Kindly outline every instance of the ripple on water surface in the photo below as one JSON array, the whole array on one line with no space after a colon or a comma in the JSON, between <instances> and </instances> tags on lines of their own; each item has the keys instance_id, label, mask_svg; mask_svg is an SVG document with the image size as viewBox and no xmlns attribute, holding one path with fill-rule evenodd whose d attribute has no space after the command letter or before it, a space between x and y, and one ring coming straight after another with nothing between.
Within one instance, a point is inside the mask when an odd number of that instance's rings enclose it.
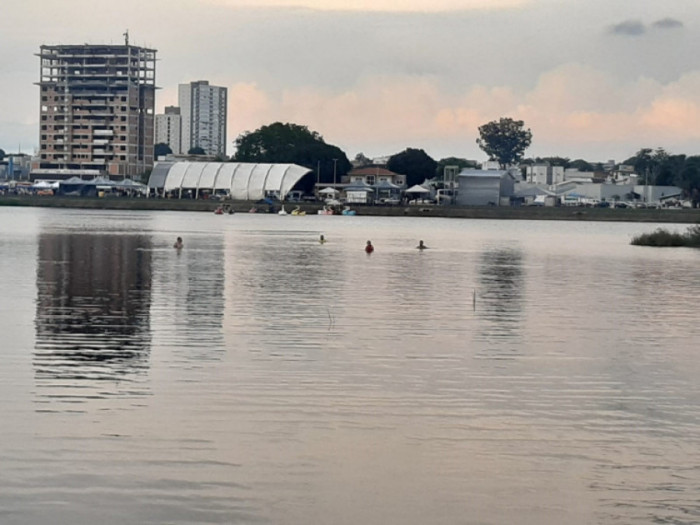
<instances>
[{"instance_id":1,"label":"ripple on water surface","mask_svg":"<svg viewBox=\"0 0 700 525\"><path fill-rule=\"evenodd\" d=\"M1 399L28 399L28 404L0 402L0 416L9 421L0 450L0 520L4 523L75 522L134 523L431 523L694 523L699 521L700 424L695 303L699 284L697 252L639 250L626 244L637 226L419 219L217 216L210 214L144 214L134 217L93 212L74 225L75 215L57 213L49 225L15 231L17 246L0 264L17 274L18 286L2 283L1 307L18 311L16 326L9 336ZM171 250L173 234L184 236L185 249ZM369 237L377 248L370 257L361 249ZM414 250L418 238L426 239L429 251Z\"/></svg>"}]
</instances>

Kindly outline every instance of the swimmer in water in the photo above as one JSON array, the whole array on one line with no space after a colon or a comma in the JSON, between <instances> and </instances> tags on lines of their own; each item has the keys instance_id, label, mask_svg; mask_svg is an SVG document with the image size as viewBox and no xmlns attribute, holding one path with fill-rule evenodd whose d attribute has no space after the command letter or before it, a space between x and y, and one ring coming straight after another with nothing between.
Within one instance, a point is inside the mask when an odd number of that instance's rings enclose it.
<instances>
[{"instance_id":1,"label":"swimmer in water","mask_svg":"<svg viewBox=\"0 0 700 525\"><path fill-rule=\"evenodd\" d=\"M319 242L320 244L324 244L326 242L324 236L325 235L320 235Z\"/></svg>"},{"instance_id":2,"label":"swimmer in water","mask_svg":"<svg viewBox=\"0 0 700 525\"><path fill-rule=\"evenodd\" d=\"M373 252L374 250L374 248L370 240L368 240L366 244L365 249L366 253L369 254Z\"/></svg>"},{"instance_id":3,"label":"swimmer in water","mask_svg":"<svg viewBox=\"0 0 700 525\"><path fill-rule=\"evenodd\" d=\"M423 240L421 240L420 239L419 244L416 248L421 251L427 249L429 248L425 245Z\"/></svg>"},{"instance_id":4,"label":"swimmer in water","mask_svg":"<svg viewBox=\"0 0 700 525\"><path fill-rule=\"evenodd\" d=\"M176 241L173 246L176 249L182 249L184 245L181 237L177 237Z\"/></svg>"}]
</instances>

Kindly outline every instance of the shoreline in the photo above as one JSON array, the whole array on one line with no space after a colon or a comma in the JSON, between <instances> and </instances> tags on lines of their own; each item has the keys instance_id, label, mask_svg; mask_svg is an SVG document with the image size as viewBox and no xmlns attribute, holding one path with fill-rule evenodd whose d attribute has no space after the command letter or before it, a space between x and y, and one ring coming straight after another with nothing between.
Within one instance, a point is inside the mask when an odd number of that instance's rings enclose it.
<instances>
[{"instance_id":1,"label":"shoreline","mask_svg":"<svg viewBox=\"0 0 700 525\"><path fill-rule=\"evenodd\" d=\"M397 216L508 220L555 220L675 223L691 224L700 223L700 209L685 208L681 209L624 209L569 207L476 207L454 206L360 206L352 206L359 216ZM29 196L0 196L0 207L33 207L157 211L191 211L212 213L221 204L227 204L237 213L248 213L252 207L256 206L260 209L259 213L267 213L267 205L257 205L251 201L224 201L159 199L119 197L81 197ZM323 203L284 203L288 212L298 206L309 215L314 215L323 207Z\"/></svg>"}]
</instances>

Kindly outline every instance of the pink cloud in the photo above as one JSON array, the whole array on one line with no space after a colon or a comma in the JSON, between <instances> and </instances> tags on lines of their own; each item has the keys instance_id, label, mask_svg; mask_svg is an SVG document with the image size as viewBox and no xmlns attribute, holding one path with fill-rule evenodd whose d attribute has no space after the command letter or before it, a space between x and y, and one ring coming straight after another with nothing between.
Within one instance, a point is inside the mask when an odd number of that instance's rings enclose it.
<instances>
[{"instance_id":1,"label":"pink cloud","mask_svg":"<svg viewBox=\"0 0 700 525\"><path fill-rule=\"evenodd\" d=\"M229 135L231 143L239 134L276 121L291 122L306 125L322 134L327 142L338 145L350 156L362 151L371 154L392 153L406 147L422 147L438 157L453 155L480 158L481 154L475 144L479 125L504 116L520 119L534 132L530 155L559 154L585 157L592 143L607 151L619 151L621 156L644 146L662 146L674 151L674 144L685 144L700 137L700 73L693 73L665 85L644 78L623 81L589 67L571 64L546 72L530 90L517 91L508 87L473 86L458 94L430 78L385 75L362 79L340 92L304 86L274 94L253 83L235 83L229 87ZM171 100L172 94L160 100Z\"/></svg>"}]
</instances>

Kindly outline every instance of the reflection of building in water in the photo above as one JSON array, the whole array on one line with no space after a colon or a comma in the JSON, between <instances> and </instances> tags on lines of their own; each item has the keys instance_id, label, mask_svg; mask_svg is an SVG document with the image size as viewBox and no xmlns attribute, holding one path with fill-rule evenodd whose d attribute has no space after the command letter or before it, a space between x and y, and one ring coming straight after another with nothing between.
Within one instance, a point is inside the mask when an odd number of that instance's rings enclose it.
<instances>
[{"instance_id":1,"label":"reflection of building in water","mask_svg":"<svg viewBox=\"0 0 700 525\"><path fill-rule=\"evenodd\" d=\"M511 248L486 251L482 254L479 266L479 277L480 285L476 309L478 314L486 321L491 322L491 326L485 329L483 335L487 338L512 338L518 336L523 313L523 289L524 285L523 258L522 251Z\"/></svg>"},{"instance_id":2,"label":"reflection of building in water","mask_svg":"<svg viewBox=\"0 0 700 525\"><path fill-rule=\"evenodd\" d=\"M44 397L57 397L74 401L94 397L138 394L140 389L135 384L141 380L148 365L149 336L149 313L151 298L151 261L150 240L143 236L94 234L42 234L39 239L37 278L36 344L34 358L35 373L38 386L51 389Z\"/></svg>"}]
</instances>

